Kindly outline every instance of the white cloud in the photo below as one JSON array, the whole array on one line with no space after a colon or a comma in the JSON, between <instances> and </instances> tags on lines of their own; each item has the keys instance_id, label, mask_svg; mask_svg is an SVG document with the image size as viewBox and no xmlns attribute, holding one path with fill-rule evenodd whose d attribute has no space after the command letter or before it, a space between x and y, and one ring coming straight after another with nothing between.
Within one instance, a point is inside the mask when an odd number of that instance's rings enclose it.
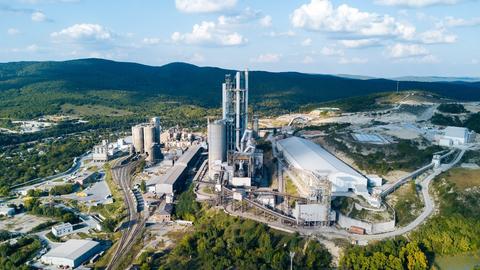
<instances>
[{"instance_id":1,"label":"white cloud","mask_svg":"<svg viewBox=\"0 0 480 270\"><path fill-rule=\"evenodd\" d=\"M359 48L371 46L378 44L379 40L375 39L357 39L353 40L340 40L340 44L341 44L347 48Z\"/></svg>"},{"instance_id":2,"label":"white cloud","mask_svg":"<svg viewBox=\"0 0 480 270\"><path fill-rule=\"evenodd\" d=\"M363 64L368 62L368 59L366 58L357 58L359 57L348 58L342 57L339 61L338 63L341 64Z\"/></svg>"},{"instance_id":3,"label":"white cloud","mask_svg":"<svg viewBox=\"0 0 480 270\"><path fill-rule=\"evenodd\" d=\"M344 52L342 50L331 47L323 47L321 50L321 54L325 55L326 56L343 56L344 54Z\"/></svg>"},{"instance_id":4,"label":"white cloud","mask_svg":"<svg viewBox=\"0 0 480 270\"><path fill-rule=\"evenodd\" d=\"M8 29L7 30L7 34L10 35L15 35L20 33L20 31L18 29L14 28L10 28Z\"/></svg>"},{"instance_id":5,"label":"white cloud","mask_svg":"<svg viewBox=\"0 0 480 270\"><path fill-rule=\"evenodd\" d=\"M296 33L294 31L290 30L283 32L278 32L272 31L267 34L267 36L274 37L292 37L296 35Z\"/></svg>"},{"instance_id":6,"label":"white cloud","mask_svg":"<svg viewBox=\"0 0 480 270\"><path fill-rule=\"evenodd\" d=\"M381 5L396 6L412 7L416 8L435 5L450 5L455 4L459 2L459 0L377 0L374 2Z\"/></svg>"},{"instance_id":7,"label":"white cloud","mask_svg":"<svg viewBox=\"0 0 480 270\"><path fill-rule=\"evenodd\" d=\"M357 9L344 4L334 8L330 0L311 0L311 2L303 5L293 11L290 17L292 25L296 27L314 31L322 31L347 33L364 36L394 36L406 39L411 39L415 32L415 27L404 23L399 22L394 18L388 15L381 15L374 13L363 12Z\"/></svg>"},{"instance_id":8,"label":"white cloud","mask_svg":"<svg viewBox=\"0 0 480 270\"><path fill-rule=\"evenodd\" d=\"M28 46L23 48L15 48L11 49L11 52L18 53L18 52L27 53L34 53L38 51L39 49L38 45L34 44L32 44Z\"/></svg>"},{"instance_id":9,"label":"white cloud","mask_svg":"<svg viewBox=\"0 0 480 270\"><path fill-rule=\"evenodd\" d=\"M457 18L449 16L447 16L441 21L436 25L439 27L462 27L479 26L480 24L480 17L477 17L469 19Z\"/></svg>"},{"instance_id":10,"label":"white cloud","mask_svg":"<svg viewBox=\"0 0 480 270\"><path fill-rule=\"evenodd\" d=\"M264 17L260 19L260 25L264 27L270 27L272 24L272 17L269 15L268 15L264 16Z\"/></svg>"},{"instance_id":11,"label":"white cloud","mask_svg":"<svg viewBox=\"0 0 480 270\"><path fill-rule=\"evenodd\" d=\"M314 59L310 56L305 56L303 60L302 59L302 63L307 64L309 64L314 63Z\"/></svg>"},{"instance_id":12,"label":"white cloud","mask_svg":"<svg viewBox=\"0 0 480 270\"><path fill-rule=\"evenodd\" d=\"M202 54L198 53L194 53L192 57L190 59L191 62L200 63L205 61L205 57Z\"/></svg>"},{"instance_id":13,"label":"white cloud","mask_svg":"<svg viewBox=\"0 0 480 270\"><path fill-rule=\"evenodd\" d=\"M43 22L47 20L47 18L45 14L39 11L36 11L31 14L31 20L35 22Z\"/></svg>"},{"instance_id":14,"label":"white cloud","mask_svg":"<svg viewBox=\"0 0 480 270\"><path fill-rule=\"evenodd\" d=\"M224 15L219 16L218 19L218 24L227 26L232 25L237 25L245 23L256 20L261 20L262 16L263 16L261 11L251 9L251 8L247 7L241 12L237 14L228 16Z\"/></svg>"},{"instance_id":15,"label":"white cloud","mask_svg":"<svg viewBox=\"0 0 480 270\"><path fill-rule=\"evenodd\" d=\"M281 55L274 53L267 53L265 54L261 54L255 58L253 58L252 57L251 62L262 63L275 63L280 61Z\"/></svg>"},{"instance_id":16,"label":"white cloud","mask_svg":"<svg viewBox=\"0 0 480 270\"><path fill-rule=\"evenodd\" d=\"M301 44L302 46L306 47L311 46L312 42L312 39L311 38L307 38L303 40Z\"/></svg>"},{"instance_id":17,"label":"white cloud","mask_svg":"<svg viewBox=\"0 0 480 270\"><path fill-rule=\"evenodd\" d=\"M88 42L95 41L105 41L113 39L114 34L103 26L96 24L90 24L84 23L82 24L76 24L64 29L60 31L51 33L52 38L71 40L72 41Z\"/></svg>"},{"instance_id":18,"label":"white cloud","mask_svg":"<svg viewBox=\"0 0 480 270\"><path fill-rule=\"evenodd\" d=\"M393 45L388 47L387 50L388 56L392 58L407 58L412 57L425 56L429 55L429 51L424 47L420 45L416 44L407 44L397 43Z\"/></svg>"},{"instance_id":19,"label":"white cloud","mask_svg":"<svg viewBox=\"0 0 480 270\"><path fill-rule=\"evenodd\" d=\"M175 4L177 9L182 12L189 13L204 13L217 12L228 9L233 8L236 4L237 0L175 0Z\"/></svg>"},{"instance_id":20,"label":"white cloud","mask_svg":"<svg viewBox=\"0 0 480 270\"><path fill-rule=\"evenodd\" d=\"M248 40L236 32L230 32L226 30L219 27L216 23L204 21L199 24L195 24L193 27L192 32L186 33L174 32L171 36L171 40L174 42L182 42L187 44L208 45L233 46L244 45Z\"/></svg>"},{"instance_id":21,"label":"white cloud","mask_svg":"<svg viewBox=\"0 0 480 270\"><path fill-rule=\"evenodd\" d=\"M452 34L449 34L445 33L445 29L433 29L435 30L431 30L421 33L420 36L420 41L426 44L431 44L448 43L452 43L456 42L457 38L457 36Z\"/></svg>"},{"instance_id":22,"label":"white cloud","mask_svg":"<svg viewBox=\"0 0 480 270\"><path fill-rule=\"evenodd\" d=\"M142 44L143 43L147 45L156 45L161 43L162 41L162 39L158 38L145 38L142 40Z\"/></svg>"}]
</instances>

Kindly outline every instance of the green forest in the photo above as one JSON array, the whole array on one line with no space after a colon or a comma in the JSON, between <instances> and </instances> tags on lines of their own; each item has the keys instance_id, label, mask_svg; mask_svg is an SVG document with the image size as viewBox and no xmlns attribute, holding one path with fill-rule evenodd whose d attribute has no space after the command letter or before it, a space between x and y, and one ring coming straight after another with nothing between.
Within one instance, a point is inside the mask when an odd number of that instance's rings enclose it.
<instances>
[{"instance_id":1,"label":"green forest","mask_svg":"<svg viewBox=\"0 0 480 270\"><path fill-rule=\"evenodd\" d=\"M405 237L401 237L394 240L381 241L364 247L356 246L351 246L347 248L344 255L341 259L341 269L429 269L434 263L435 255L454 255L480 251L480 205L478 188L471 188L478 185L478 178L464 178L457 175L458 171L444 173L437 177L432 184L433 189L438 199L440 212L431 218L422 226Z\"/></svg>"},{"instance_id":2,"label":"green forest","mask_svg":"<svg viewBox=\"0 0 480 270\"><path fill-rule=\"evenodd\" d=\"M196 222L194 232L185 236L171 252L161 260L159 269L287 269L290 263L289 251L295 251L294 264L295 269L326 269L330 267L331 256L325 248L316 240L306 240L296 235L277 232L262 224L249 220L244 220L231 217L224 213L207 211Z\"/></svg>"},{"instance_id":3,"label":"green forest","mask_svg":"<svg viewBox=\"0 0 480 270\"><path fill-rule=\"evenodd\" d=\"M33 237L30 236L26 237L21 237L13 244L6 242L0 245L0 270L17 270L32 269L28 265L24 264L29 260L33 258L36 253L40 250L42 246L40 241L37 236Z\"/></svg>"}]
</instances>

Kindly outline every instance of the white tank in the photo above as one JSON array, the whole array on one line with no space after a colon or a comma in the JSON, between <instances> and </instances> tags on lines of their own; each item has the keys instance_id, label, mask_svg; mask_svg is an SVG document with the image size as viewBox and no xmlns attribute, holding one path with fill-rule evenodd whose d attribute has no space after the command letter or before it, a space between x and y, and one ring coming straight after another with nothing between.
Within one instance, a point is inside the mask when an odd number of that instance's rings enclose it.
<instances>
[{"instance_id":1,"label":"white tank","mask_svg":"<svg viewBox=\"0 0 480 270\"><path fill-rule=\"evenodd\" d=\"M160 117L152 117L150 121L151 124L154 125L155 129L155 142L159 144L161 143L160 139L162 128L161 129L161 124Z\"/></svg>"},{"instance_id":2,"label":"white tank","mask_svg":"<svg viewBox=\"0 0 480 270\"><path fill-rule=\"evenodd\" d=\"M227 156L226 133L226 127L224 121L215 121L208 124L208 146L209 152L208 150L209 166L209 174L211 177L214 173L212 169L216 163L221 163L226 161Z\"/></svg>"},{"instance_id":3,"label":"white tank","mask_svg":"<svg viewBox=\"0 0 480 270\"><path fill-rule=\"evenodd\" d=\"M132 139L134 150L137 153L143 153L144 151L144 139L143 126L139 125L137 125L132 127Z\"/></svg>"},{"instance_id":4,"label":"white tank","mask_svg":"<svg viewBox=\"0 0 480 270\"><path fill-rule=\"evenodd\" d=\"M152 149L152 147L155 142L155 127L152 125L147 125L143 127L144 139L144 151L149 155L151 155Z\"/></svg>"}]
</instances>

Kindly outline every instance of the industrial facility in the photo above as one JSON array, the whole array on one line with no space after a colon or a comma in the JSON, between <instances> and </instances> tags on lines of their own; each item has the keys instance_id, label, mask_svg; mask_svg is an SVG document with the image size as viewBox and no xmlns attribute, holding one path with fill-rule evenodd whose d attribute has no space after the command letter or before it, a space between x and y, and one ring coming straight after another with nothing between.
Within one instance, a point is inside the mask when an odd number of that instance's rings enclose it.
<instances>
[{"instance_id":1,"label":"industrial facility","mask_svg":"<svg viewBox=\"0 0 480 270\"><path fill-rule=\"evenodd\" d=\"M41 262L48 265L52 265L65 267L76 268L102 250L100 243L95 241L89 240L83 240L71 239L64 243L63 243L49 251L49 252L42 256Z\"/></svg>"},{"instance_id":2,"label":"industrial facility","mask_svg":"<svg viewBox=\"0 0 480 270\"><path fill-rule=\"evenodd\" d=\"M225 81L222 85L222 119L216 120L208 123L208 142L209 148L208 167L209 177L220 185L226 184L230 186L241 187L249 187L260 181L263 176L263 152L255 147L254 131L248 128L249 119L248 118L248 71L236 73L234 82L230 75L226 75Z\"/></svg>"},{"instance_id":3,"label":"industrial facility","mask_svg":"<svg viewBox=\"0 0 480 270\"><path fill-rule=\"evenodd\" d=\"M475 141L476 135L474 131L470 131L466 128L462 127L460 127L449 126L444 129L442 134L438 137L438 144L441 146L445 146L449 147L462 145L470 143L474 141Z\"/></svg>"},{"instance_id":4,"label":"industrial facility","mask_svg":"<svg viewBox=\"0 0 480 270\"><path fill-rule=\"evenodd\" d=\"M368 190L369 179L351 167L317 144L305 139L297 137L290 137L277 142L277 149L281 152L284 159L288 165L288 169L292 171L297 184L298 190L305 196L309 196L324 180L328 180L332 184L331 187L332 196L344 195L345 193L352 192L362 197L373 206L380 207L380 199L371 195Z\"/></svg>"},{"instance_id":5,"label":"industrial facility","mask_svg":"<svg viewBox=\"0 0 480 270\"><path fill-rule=\"evenodd\" d=\"M132 127L132 132L133 152L139 154L145 154L147 161L152 163L157 161L161 158L160 143L161 143L160 138L161 132L160 117L154 117L150 119L150 123L139 124Z\"/></svg>"}]
</instances>

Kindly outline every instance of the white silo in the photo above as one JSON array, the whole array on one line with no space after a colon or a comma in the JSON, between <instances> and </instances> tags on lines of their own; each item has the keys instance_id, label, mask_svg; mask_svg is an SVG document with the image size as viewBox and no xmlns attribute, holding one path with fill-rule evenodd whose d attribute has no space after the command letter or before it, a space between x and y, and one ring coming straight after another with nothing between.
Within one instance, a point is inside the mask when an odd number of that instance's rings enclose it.
<instances>
[{"instance_id":1,"label":"white silo","mask_svg":"<svg viewBox=\"0 0 480 270\"><path fill-rule=\"evenodd\" d=\"M152 125L146 125L143 127L144 139L144 150L145 152L148 156L153 155L152 152L153 147L152 147L155 142L155 127Z\"/></svg>"},{"instance_id":2,"label":"white silo","mask_svg":"<svg viewBox=\"0 0 480 270\"><path fill-rule=\"evenodd\" d=\"M144 151L144 137L143 126L139 125L137 125L132 127L132 139L134 150L137 153L143 153Z\"/></svg>"},{"instance_id":3,"label":"white silo","mask_svg":"<svg viewBox=\"0 0 480 270\"><path fill-rule=\"evenodd\" d=\"M212 179L215 172L213 169L214 165L226 161L227 155L226 127L224 121L215 121L208 124L208 147L209 149L208 154L209 162L208 160L209 166L209 174Z\"/></svg>"}]
</instances>

